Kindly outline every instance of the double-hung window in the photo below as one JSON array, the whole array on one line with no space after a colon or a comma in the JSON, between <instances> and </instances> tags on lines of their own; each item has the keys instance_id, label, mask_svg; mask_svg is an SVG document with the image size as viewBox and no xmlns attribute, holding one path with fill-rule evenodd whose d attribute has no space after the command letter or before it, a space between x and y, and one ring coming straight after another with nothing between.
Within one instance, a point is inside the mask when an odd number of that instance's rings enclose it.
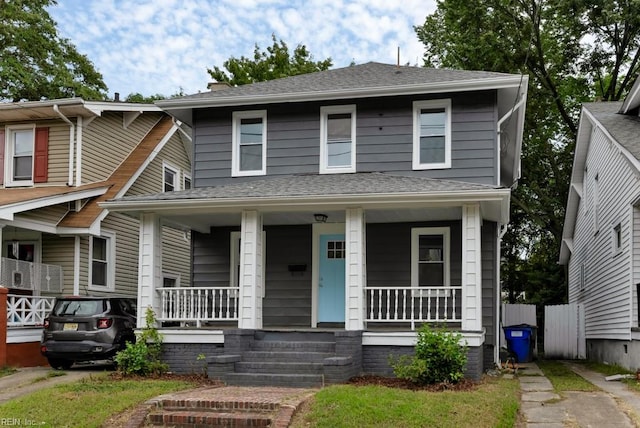
<instances>
[{"instance_id":1,"label":"double-hung window","mask_svg":"<svg viewBox=\"0 0 640 428\"><path fill-rule=\"evenodd\" d=\"M439 228L412 228L412 248L411 255L412 259L411 274L411 287L445 287L450 285L450 232L449 228L437 227Z\"/></svg>"},{"instance_id":2,"label":"double-hung window","mask_svg":"<svg viewBox=\"0 0 640 428\"><path fill-rule=\"evenodd\" d=\"M346 105L344 106L335 106L321 107L321 133L320 156L320 173L335 173L356 172L356 105Z\"/></svg>"},{"instance_id":3,"label":"double-hung window","mask_svg":"<svg viewBox=\"0 0 640 428\"><path fill-rule=\"evenodd\" d=\"M166 163L163 163L163 192L170 192L179 190L178 179L179 173L179 169L172 166Z\"/></svg>"},{"instance_id":4,"label":"double-hung window","mask_svg":"<svg viewBox=\"0 0 640 428\"><path fill-rule=\"evenodd\" d=\"M183 188L184 190L188 190L192 188L192 182L191 175L187 174L184 174L183 177Z\"/></svg>"},{"instance_id":5,"label":"double-hung window","mask_svg":"<svg viewBox=\"0 0 640 428\"><path fill-rule=\"evenodd\" d=\"M422 169L439 169L451 167L451 99L445 99L443 100L417 101L413 103L414 130L413 133L413 169L417 170Z\"/></svg>"},{"instance_id":6,"label":"double-hung window","mask_svg":"<svg viewBox=\"0 0 640 428\"><path fill-rule=\"evenodd\" d=\"M90 288L97 289L113 289L115 278L115 236L111 234L104 234L103 236L90 238L89 246L90 262L89 268Z\"/></svg>"},{"instance_id":7,"label":"double-hung window","mask_svg":"<svg viewBox=\"0 0 640 428\"><path fill-rule=\"evenodd\" d=\"M33 167L35 135L35 125L27 125L25 126L8 127L8 142L6 155L7 159L6 163L7 173L7 185L31 185L33 182Z\"/></svg>"},{"instance_id":8,"label":"double-hung window","mask_svg":"<svg viewBox=\"0 0 640 428\"><path fill-rule=\"evenodd\" d=\"M267 141L266 137L267 123L267 115L266 110L261 110L257 111L248 111L234 112L232 116L232 176L266 175L266 161Z\"/></svg>"}]
</instances>

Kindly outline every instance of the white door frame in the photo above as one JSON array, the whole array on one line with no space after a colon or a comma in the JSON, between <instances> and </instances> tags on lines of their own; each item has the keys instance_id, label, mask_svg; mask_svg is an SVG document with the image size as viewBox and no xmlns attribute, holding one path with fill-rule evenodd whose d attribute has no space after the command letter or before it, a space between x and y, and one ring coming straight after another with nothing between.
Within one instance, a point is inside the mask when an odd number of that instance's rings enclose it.
<instances>
[{"instance_id":1,"label":"white door frame","mask_svg":"<svg viewBox=\"0 0 640 428\"><path fill-rule=\"evenodd\" d=\"M311 327L316 329L318 321L319 288L319 266L320 262L319 241L320 234L345 234L345 223L314 223L312 226L312 298L311 307L312 311L311 322Z\"/></svg>"}]
</instances>

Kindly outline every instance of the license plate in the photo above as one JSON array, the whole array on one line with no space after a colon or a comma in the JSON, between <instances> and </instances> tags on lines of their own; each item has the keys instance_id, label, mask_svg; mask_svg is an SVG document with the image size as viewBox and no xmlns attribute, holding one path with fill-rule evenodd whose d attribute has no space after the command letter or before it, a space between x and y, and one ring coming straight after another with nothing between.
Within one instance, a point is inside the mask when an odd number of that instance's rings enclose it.
<instances>
[{"instance_id":1,"label":"license plate","mask_svg":"<svg viewBox=\"0 0 640 428\"><path fill-rule=\"evenodd\" d=\"M78 324L76 323L65 323L63 329L65 331L77 331L78 327Z\"/></svg>"}]
</instances>

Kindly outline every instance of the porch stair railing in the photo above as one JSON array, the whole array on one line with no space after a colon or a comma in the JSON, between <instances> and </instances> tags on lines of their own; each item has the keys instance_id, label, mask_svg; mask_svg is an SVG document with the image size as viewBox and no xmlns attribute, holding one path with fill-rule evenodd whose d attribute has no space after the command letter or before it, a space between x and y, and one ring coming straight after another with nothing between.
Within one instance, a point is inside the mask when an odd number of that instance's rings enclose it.
<instances>
[{"instance_id":1,"label":"porch stair railing","mask_svg":"<svg viewBox=\"0 0 640 428\"><path fill-rule=\"evenodd\" d=\"M412 331L417 323L460 323L462 319L460 306L462 286L434 287L373 287L367 286L365 290L366 312L366 321L380 323L410 323Z\"/></svg>"},{"instance_id":2,"label":"porch stair railing","mask_svg":"<svg viewBox=\"0 0 640 428\"><path fill-rule=\"evenodd\" d=\"M238 308L239 288L235 287L164 287L156 289L160 296L160 315L157 319L164 322L195 322L198 328L202 322L213 321L238 321Z\"/></svg>"},{"instance_id":3,"label":"porch stair railing","mask_svg":"<svg viewBox=\"0 0 640 428\"><path fill-rule=\"evenodd\" d=\"M43 325L44 320L53 308L55 297L29 296L14 295L10 294L7 297L7 327L37 327Z\"/></svg>"}]
</instances>

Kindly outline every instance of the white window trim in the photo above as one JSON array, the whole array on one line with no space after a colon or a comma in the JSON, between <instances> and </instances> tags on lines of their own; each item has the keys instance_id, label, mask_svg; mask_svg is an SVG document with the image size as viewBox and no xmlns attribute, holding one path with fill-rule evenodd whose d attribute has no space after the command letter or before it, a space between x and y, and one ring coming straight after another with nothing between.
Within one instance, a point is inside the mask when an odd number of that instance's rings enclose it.
<instances>
[{"instance_id":1,"label":"white window trim","mask_svg":"<svg viewBox=\"0 0 640 428\"><path fill-rule=\"evenodd\" d=\"M163 285L164 286L164 278L176 280L175 281L175 288L181 287L180 286L180 278L181 278L180 274L175 273L171 272L167 272L163 271L162 273Z\"/></svg>"},{"instance_id":2,"label":"white window trim","mask_svg":"<svg viewBox=\"0 0 640 428\"><path fill-rule=\"evenodd\" d=\"M240 111L232 113L232 177L245 176L251 176L266 175L267 147L267 110L251 110L249 111ZM241 119L258 119L258 118L262 120L263 125L262 144L262 168L258 170L242 171L240 169L240 155L239 151L240 137L239 129Z\"/></svg>"},{"instance_id":3,"label":"white window trim","mask_svg":"<svg viewBox=\"0 0 640 428\"><path fill-rule=\"evenodd\" d=\"M179 178L180 174L180 169L177 167L163 160L162 179L162 192L165 192L165 171L168 170L174 173L174 191L180 191L180 182Z\"/></svg>"},{"instance_id":4,"label":"white window trim","mask_svg":"<svg viewBox=\"0 0 640 428\"><path fill-rule=\"evenodd\" d=\"M443 235L444 276L444 287L450 287L450 252L451 248L450 243L450 227L422 227L420 228L411 228L411 287L420 288L419 283L419 237L422 235Z\"/></svg>"},{"instance_id":5,"label":"white window trim","mask_svg":"<svg viewBox=\"0 0 640 428\"><path fill-rule=\"evenodd\" d=\"M35 165L35 137L36 128L35 124L28 124L24 125L15 125L7 126L5 130L5 153L4 182L5 187L30 186L35 185L33 180ZM33 135L32 148L32 167L31 165L32 176L32 180L13 180L13 163L14 151L12 141L12 136L15 131L19 131L21 130L31 130Z\"/></svg>"},{"instance_id":6,"label":"white window trim","mask_svg":"<svg viewBox=\"0 0 640 428\"><path fill-rule=\"evenodd\" d=\"M413 101L413 169L417 170L440 169L451 168L451 118L452 114L451 103L451 99L440 99L442 100ZM421 110L427 108L445 108L445 161L441 163L420 163L420 118Z\"/></svg>"},{"instance_id":7,"label":"white window trim","mask_svg":"<svg viewBox=\"0 0 640 428\"><path fill-rule=\"evenodd\" d=\"M352 105L330 106L321 107L320 112L320 162L319 171L321 174L342 173L356 173L356 104L350 104ZM351 114L351 164L346 166L332 167L328 166L327 134L328 118L332 114Z\"/></svg>"},{"instance_id":8,"label":"white window trim","mask_svg":"<svg viewBox=\"0 0 640 428\"><path fill-rule=\"evenodd\" d=\"M621 253L623 245L622 246L623 239L622 232L623 234L622 222L617 222L619 223L614 224L612 228L612 253L614 257ZM618 238L616 229L619 229L620 238L618 246Z\"/></svg>"},{"instance_id":9,"label":"white window trim","mask_svg":"<svg viewBox=\"0 0 640 428\"><path fill-rule=\"evenodd\" d=\"M114 291L115 287L115 276L116 254L116 234L113 232L102 231L99 237L107 240L107 286L92 284L93 241L93 236L89 236L88 270L88 278L89 290L102 291Z\"/></svg>"},{"instance_id":10,"label":"white window trim","mask_svg":"<svg viewBox=\"0 0 640 428\"><path fill-rule=\"evenodd\" d=\"M232 231L230 234L230 276L229 283L230 287L239 288L239 280L237 267L240 262L240 256L239 252L241 233L240 231ZM266 233L263 229L262 234L262 275L264 283L263 288L262 286L263 293L262 297L264 298L266 293L265 268L266 270Z\"/></svg>"},{"instance_id":11,"label":"white window trim","mask_svg":"<svg viewBox=\"0 0 640 428\"><path fill-rule=\"evenodd\" d=\"M182 189L186 190L186 186L185 184L186 180L189 180L191 184L189 188L193 188L193 182L191 174L185 173L183 174L182 185Z\"/></svg>"}]
</instances>

